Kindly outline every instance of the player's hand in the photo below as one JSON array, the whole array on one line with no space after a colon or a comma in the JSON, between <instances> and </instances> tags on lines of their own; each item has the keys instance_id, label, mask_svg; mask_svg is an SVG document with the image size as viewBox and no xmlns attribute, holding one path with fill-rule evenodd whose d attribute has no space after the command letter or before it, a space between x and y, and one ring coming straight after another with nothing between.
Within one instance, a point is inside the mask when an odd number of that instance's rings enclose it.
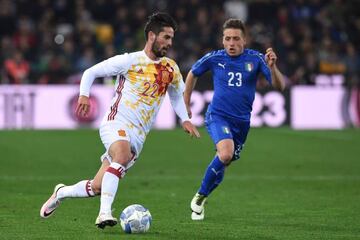
<instances>
[{"instance_id":1,"label":"player's hand","mask_svg":"<svg viewBox=\"0 0 360 240\"><path fill-rule=\"evenodd\" d=\"M269 49L266 49L265 59L269 67L273 67L275 64L277 59L277 55L275 53L272 48L267 48Z\"/></svg>"},{"instance_id":2,"label":"player's hand","mask_svg":"<svg viewBox=\"0 0 360 240\"><path fill-rule=\"evenodd\" d=\"M200 136L200 134L195 126L189 121L184 121L182 124L183 128L185 132L189 133L190 136L193 137L199 138Z\"/></svg>"},{"instance_id":3,"label":"player's hand","mask_svg":"<svg viewBox=\"0 0 360 240\"><path fill-rule=\"evenodd\" d=\"M88 114L90 110L90 102L88 97L80 95L78 99L78 103L76 109L76 115L82 117L87 117Z\"/></svg>"}]
</instances>

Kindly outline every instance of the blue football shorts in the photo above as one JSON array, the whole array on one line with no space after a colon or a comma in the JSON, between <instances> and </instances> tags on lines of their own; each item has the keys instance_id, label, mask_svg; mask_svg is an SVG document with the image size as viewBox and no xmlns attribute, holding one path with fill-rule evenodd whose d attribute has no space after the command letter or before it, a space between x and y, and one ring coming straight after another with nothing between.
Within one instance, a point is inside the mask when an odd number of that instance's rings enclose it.
<instances>
[{"instance_id":1,"label":"blue football shorts","mask_svg":"<svg viewBox=\"0 0 360 240\"><path fill-rule=\"evenodd\" d=\"M220 141L224 139L232 139L234 142L234 150L233 161L240 158L240 153L243 148L245 142L250 128L250 121L233 120L225 117L208 112L206 114L205 123L207 130L215 145Z\"/></svg>"}]
</instances>

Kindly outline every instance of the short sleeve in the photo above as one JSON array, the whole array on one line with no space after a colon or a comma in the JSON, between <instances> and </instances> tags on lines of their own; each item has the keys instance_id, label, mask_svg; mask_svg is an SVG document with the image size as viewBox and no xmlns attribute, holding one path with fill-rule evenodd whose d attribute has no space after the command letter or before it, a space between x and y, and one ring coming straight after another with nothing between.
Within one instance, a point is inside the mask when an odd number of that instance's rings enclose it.
<instances>
[{"instance_id":1,"label":"short sleeve","mask_svg":"<svg viewBox=\"0 0 360 240\"><path fill-rule=\"evenodd\" d=\"M192 66L191 71L196 77L200 76L206 72L210 69L211 61L211 59L212 53L208 53L201 58Z\"/></svg>"}]
</instances>

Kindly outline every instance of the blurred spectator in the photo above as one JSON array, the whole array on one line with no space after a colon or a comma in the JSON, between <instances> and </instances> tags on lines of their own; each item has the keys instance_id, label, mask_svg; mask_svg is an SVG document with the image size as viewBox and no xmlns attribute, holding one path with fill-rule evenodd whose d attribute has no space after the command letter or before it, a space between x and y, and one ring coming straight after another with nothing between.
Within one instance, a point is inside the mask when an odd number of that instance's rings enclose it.
<instances>
[{"instance_id":1,"label":"blurred spectator","mask_svg":"<svg viewBox=\"0 0 360 240\"><path fill-rule=\"evenodd\" d=\"M4 67L6 76L8 79L8 83L11 84L21 84L28 83L28 78L30 71L30 67L28 62L24 59L21 51L16 51L13 57L5 60Z\"/></svg>"},{"instance_id":2,"label":"blurred spectator","mask_svg":"<svg viewBox=\"0 0 360 240\"><path fill-rule=\"evenodd\" d=\"M246 23L248 15L247 17L248 12L247 5L248 4L243 1L227 1L224 3L224 7L226 12L228 16L233 18L237 18Z\"/></svg>"},{"instance_id":3,"label":"blurred spectator","mask_svg":"<svg viewBox=\"0 0 360 240\"><path fill-rule=\"evenodd\" d=\"M319 64L320 70L319 68L320 73L331 74L341 73L345 73L346 69L346 65L345 64L340 57L338 53L338 46L332 42L332 41L329 37L325 37L322 42L320 46L319 53Z\"/></svg>"},{"instance_id":4,"label":"blurred spectator","mask_svg":"<svg viewBox=\"0 0 360 240\"><path fill-rule=\"evenodd\" d=\"M287 75L288 85L303 84L314 84L314 79L317 74L345 74L347 84L359 83L359 75L360 9L353 6L355 1L335 0L271 0L267 1L261 0L244 1L230 0L225 1L219 0L181 0L167 1L161 0L135 1L115 0L74 1L66 0L45 0L23 1L0 0L0 72L7 72L5 60L11 60L15 49L19 50L30 71L26 76L26 83L76 83L83 70L95 63L122 52L131 52L143 44L143 19L154 11L167 11L178 21L179 27L174 40L174 45L169 54L176 59L182 71L187 72L195 60L211 49L222 48L222 33L218 31L225 19L234 16L245 19L248 31L248 47L263 51L271 45L279 55L279 67ZM211 85L211 81L201 81L201 84ZM6 82L2 76L1 83ZM24 83L24 79L17 83Z\"/></svg>"},{"instance_id":5,"label":"blurred spectator","mask_svg":"<svg viewBox=\"0 0 360 240\"><path fill-rule=\"evenodd\" d=\"M344 61L347 71L347 76L346 76L349 80L349 85L351 86L355 86L360 87L360 79L359 81L360 73L360 56L358 52L356 52L355 47L352 43L348 43L346 46L346 55Z\"/></svg>"},{"instance_id":6,"label":"blurred spectator","mask_svg":"<svg viewBox=\"0 0 360 240\"><path fill-rule=\"evenodd\" d=\"M15 45L16 48L20 50L27 59L32 59L32 58L35 53L34 51L37 46L37 41L36 36L34 30L34 25L33 21L29 17L23 16L18 19L18 25L17 30L14 34L13 37L13 41Z\"/></svg>"},{"instance_id":7,"label":"blurred spectator","mask_svg":"<svg viewBox=\"0 0 360 240\"><path fill-rule=\"evenodd\" d=\"M1 5L0 12L0 36L8 36L12 35L15 29L16 25L16 8L14 3L10 0L0 0L0 7Z\"/></svg>"},{"instance_id":8,"label":"blurred spectator","mask_svg":"<svg viewBox=\"0 0 360 240\"><path fill-rule=\"evenodd\" d=\"M112 26L109 24L98 24L100 25L96 26L96 30L95 28L97 42L103 45L113 42L114 34Z\"/></svg>"},{"instance_id":9,"label":"blurred spectator","mask_svg":"<svg viewBox=\"0 0 360 240\"><path fill-rule=\"evenodd\" d=\"M1 57L0 60L2 64L4 60L12 57L12 56L15 51L15 47L13 43L11 38L9 37L3 37L2 39L1 37L0 48L0 55Z\"/></svg>"},{"instance_id":10,"label":"blurred spectator","mask_svg":"<svg viewBox=\"0 0 360 240\"><path fill-rule=\"evenodd\" d=\"M48 51L43 54L38 64L38 68L42 71L40 71L40 78L37 83L44 84L65 84L67 76L69 73L67 68L67 64L66 60L65 55L61 54L57 54L53 51Z\"/></svg>"},{"instance_id":11,"label":"blurred spectator","mask_svg":"<svg viewBox=\"0 0 360 240\"><path fill-rule=\"evenodd\" d=\"M96 64L96 61L94 52L92 48L86 48L83 52L78 60L77 59L76 66L76 70L80 72L82 72L86 70L88 68Z\"/></svg>"}]
</instances>

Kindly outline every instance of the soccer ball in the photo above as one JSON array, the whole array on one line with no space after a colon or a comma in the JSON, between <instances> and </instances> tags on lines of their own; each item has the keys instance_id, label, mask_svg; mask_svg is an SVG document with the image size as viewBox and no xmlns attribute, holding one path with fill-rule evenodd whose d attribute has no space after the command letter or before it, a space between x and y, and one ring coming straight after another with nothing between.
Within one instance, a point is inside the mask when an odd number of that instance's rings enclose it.
<instances>
[{"instance_id":1,"label":"soccer ball","mask_svg":"<svg viewBox=\"0 0 360 240\"><path fill-rule=\"evenodd\" d=\"M148 231L150 227L152 219L152 217L148 209L139 204L134 204L125 208L120 215L120 222L121 226L125 233L144 233Z\"/></svg>"}]
</instances>

